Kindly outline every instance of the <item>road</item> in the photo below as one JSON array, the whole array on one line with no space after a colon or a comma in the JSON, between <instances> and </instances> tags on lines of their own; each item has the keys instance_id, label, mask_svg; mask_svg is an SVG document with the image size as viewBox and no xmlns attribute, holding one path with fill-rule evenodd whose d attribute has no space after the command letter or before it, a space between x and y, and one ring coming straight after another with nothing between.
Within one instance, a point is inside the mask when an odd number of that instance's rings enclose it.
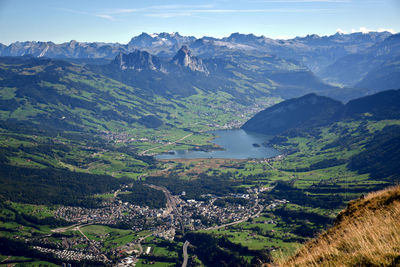
<instances>
[{"instance_id":1,"label":"road","mask_svg":"<svg viewBox=\"0 0 400 267\"><path fill-rule=\"evenodd\" d=\"M178 209L177 208L177 201L176 197L174 197L168 189L162 186L158 186L151 184L145 184L145 185L154 189L162 191L165 195L167 200L167 215L171 215L171 216L175 215L175 217L178 221L181 226L182 233L184 231L184 227L182 222L181 215Z\"/></svg>"},{"instance_id":2,"label":"road","mask_svg":"<svg viewBox=\"0 0 400 267\"><path fill-rule=\"evenodd\" d=\"M144 155L148 152L152 150L153 150L166 146L171 145L184 140L185 139L190 136L194 134L192 133L189 134L173 142L169 142L163 145L158 146L153 148L148 149L139 153L139 155Z\"/></svg>"},{"instance_id":3,"label":"road","mask_svg":"<svg viewBox=\"0 0 400 267\"><path fill-rule=\"evenodd\" d=\"M114 198L117 197L118 194L120 193L121 189L119 189L115 191L114 194Z\"/></svg>"},{"instance_id":4,"label":"road","mask_svg":"<svg viewBox=\"0 0 400 267\"><path fill-rule=\"evenodd\" d=\"M183 246L183 256L184 260L182 266L182 267L186 267L188 262L188 257L187 248L190 243L188 243L190 242L186 240Z\"/></svg>"},{"instance_id":5,"label":"road","mask_svg":"<svg viewBox=\"0 0 400 267\"><path fill-rule=\"evenodd\" d=\"M61 233L69 230L76 231L80 232L85 239L90 240L81 230L80 228L84 226L92 225L94 223L77 223L79 224L70 225L72 226L58 228L51 230L51 232L56 233Z\"/></svg>"},{"instance_id":6,"label":"road","mask_svg":"<svg viewBox=\"0 0 400 267\"><path fill-rule=\"evenodd\" d=\"M0 263L8 261L12 256L7 256L7 258L1 261L0 262Z\"/></svg>"},{"instance_id":7,"label":"road","mask_svg":"<svg viewBox=\"0 0 400 267\"><path fill-rule=\"evenodd\" d=\"M71 230L79 231L83 236L86 240L90 241L90 239L81 231L80 227L83 226L87 226L85 225L81 225L77 226L73 229ZM88 223L87 225L89 225Z\"/></svg>"},{"instance_id":8,"label":"road","mask_svg":"<svg viewBox=\"0 0 400 267\"><path fill-rule=\"evenodd\" d=\"M139 257L143 252L143 248L141 244L141 242L152 235L154 233L147 235L143 237L138 240L137 244L139 248L139 255L136 257Z\"/></svg>"},{"instance_id":9,"label":"road","mask_svg":"<svg viewBox=\"0 0 400 267\"><path fill-rule=\"evenodd\" d=\"M82 225L82 223L79 223L65 227L62 227L51 230L51 232L57 233L61 233L67 231L67 230L71 230L71 228L75 228L74 229L78 226Z\"/></svg>"}]
</instances>

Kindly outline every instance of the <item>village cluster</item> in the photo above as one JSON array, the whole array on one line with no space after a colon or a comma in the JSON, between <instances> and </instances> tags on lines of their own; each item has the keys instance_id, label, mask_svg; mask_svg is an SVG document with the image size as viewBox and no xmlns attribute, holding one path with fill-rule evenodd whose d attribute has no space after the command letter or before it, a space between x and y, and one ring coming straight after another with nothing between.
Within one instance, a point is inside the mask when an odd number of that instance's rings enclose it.
<instances>
[{"instance_id":1,"label":"village cluster","mask_svg":"<svg viewBox=\"0 0 400 267\"><path fill-rule=\"evenodd\" d=\"M166 189L151 185L165 192L167 199L167 208L153 209L146 206L140 206L121 201L116 197L103 202L103 207L94 209L78 207L60 206L56 212L56 217L61 218L74 224L72 229L82 233L79 227L91 224L112 226L122 222L129 225L130 229L137 232L145 230L149 231L153 236L167 240L173 240L177 231L182 231L220 228L248 220L250 218L258 217L263 210L269 210L288 202L284 200L275 200L266 205L260 205L258 197L259 193L270 188L250 188L246 194L233 194L228 197L232 199L244 199L241 204L228 202L224 205L215 205L217 200L222 200L226 197L216 197L208 194L208 200L200 201L192 199L184 200L179 196L174 196ZM98 241L92 241L85 236L72 241L64 237L61 245L50 249L47 244L51 244L48 237L37 239L36 242L46 244L48 246L38 246L34 248L41 252L52 253L58 258L66 261L71 260L79 261L86 260L105 262L109 261L100 249L103 244ZM144 252L137 249L144 238L126 244L124 251L130 251L135 259ZM118 250L114 250L114 254L118 254Z\"/></svg>"}]
</instances>

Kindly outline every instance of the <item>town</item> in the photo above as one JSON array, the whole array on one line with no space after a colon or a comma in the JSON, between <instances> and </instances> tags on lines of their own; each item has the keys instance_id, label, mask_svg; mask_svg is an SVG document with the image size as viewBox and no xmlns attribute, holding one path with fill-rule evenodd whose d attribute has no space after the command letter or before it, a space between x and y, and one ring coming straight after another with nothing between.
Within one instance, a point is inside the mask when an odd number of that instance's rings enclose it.
<instances>
[{"instance_id":1,"label":"town","mask_svg":"<svg viewBox=\"0 0 400 267\"><path fill-rule=\"evenodd\" d=\"M120 266L124 266L124 262L135 263L140 255L146 253L140 245L145 237L127 243L117 249L108 251L106 255L101 249L104 245L101 241L91 240L81 231L81 227L89 225L105 225L110 227L123 224L135 232L148 231L148 236L152 236L166 240L173 240L177 232L218 229L240 223L259 216L262 211L267 211L289 202L285 200L274 200L266 204L261 204L258 198L259 193L272 189L267 187L254 188L248 189L246 194L232 194L222 197L217 197L210 194L202 196L208 200L181 199L185 192L180 195L173 195L164 187L148 184L152 188L163 191L167 200L166 208L152 209L146 206L138 206L118 199L118 195L130 189L126 186L109 194L115 196L104 200L100 208L87 208L67 206L60 206L55 213L56 217L74 224L69 227L64 227L51 230L56 235L71 230L78 232L78 237L71 240L65 237L61 237L61 242L56 242L49 236L33 237L25 241L36 244L33 248L43 253L50 253L58 259L68 261L89 261L107 263L111 262L108 257L121 257ZM122 255L121 251L129 252Z\"/></svg>"}]
</instances>

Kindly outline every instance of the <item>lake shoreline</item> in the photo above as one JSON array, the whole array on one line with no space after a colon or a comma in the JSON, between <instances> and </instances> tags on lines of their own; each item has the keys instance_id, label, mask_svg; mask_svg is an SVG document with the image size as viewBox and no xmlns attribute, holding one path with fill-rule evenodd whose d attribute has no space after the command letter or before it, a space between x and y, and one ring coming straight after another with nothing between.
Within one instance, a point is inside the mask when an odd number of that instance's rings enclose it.
<instances>
[{"instance_id":1,"label":"lake shoreline","mask_svg":"<svg viewBox=\"0 0 400 267\"><path fill-rule=\"evenodd\" d=\"M242 129L232 129L230 130L224 130L210 131L216 137L211 141L210 150L204 151L204 149L172 150L166 153L159 154L154 157L158 160L187 159L235 159L239 160L254 159L265 159L274 157L282 153L271 147L264 144L273 137L270 136L246 131ZM218 147L217 150L213 148Z\"/></svg>"}]
</instances>

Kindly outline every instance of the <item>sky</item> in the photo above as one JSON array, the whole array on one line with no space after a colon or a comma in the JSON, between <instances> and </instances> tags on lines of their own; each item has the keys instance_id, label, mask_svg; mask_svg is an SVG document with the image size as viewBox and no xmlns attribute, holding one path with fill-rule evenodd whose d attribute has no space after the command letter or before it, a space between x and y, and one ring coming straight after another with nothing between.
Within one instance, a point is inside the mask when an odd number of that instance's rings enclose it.
<instances>
[{"instance_id":1,"label":"sky","mask_svg":"<svg viewBox=\"0 0 400 267\"><path fill-rule=\"evenodd\" d=\"M400 31L400 0L234 0L216 0L212 1L188 0L51 0L0 0L0 43L7 44L17 41L51 41L59 43L75 40L83 42L91 42L95 41L127 43L132 37L143 33L178 32L182 35L199 37L207 36L220 37L229 36L232 32L249 33L270 37L286 39L309 34L330 35L338 31L348 33L360 31L364 32L388 30L394 32Z\"/></svg>"}]
</instances>

